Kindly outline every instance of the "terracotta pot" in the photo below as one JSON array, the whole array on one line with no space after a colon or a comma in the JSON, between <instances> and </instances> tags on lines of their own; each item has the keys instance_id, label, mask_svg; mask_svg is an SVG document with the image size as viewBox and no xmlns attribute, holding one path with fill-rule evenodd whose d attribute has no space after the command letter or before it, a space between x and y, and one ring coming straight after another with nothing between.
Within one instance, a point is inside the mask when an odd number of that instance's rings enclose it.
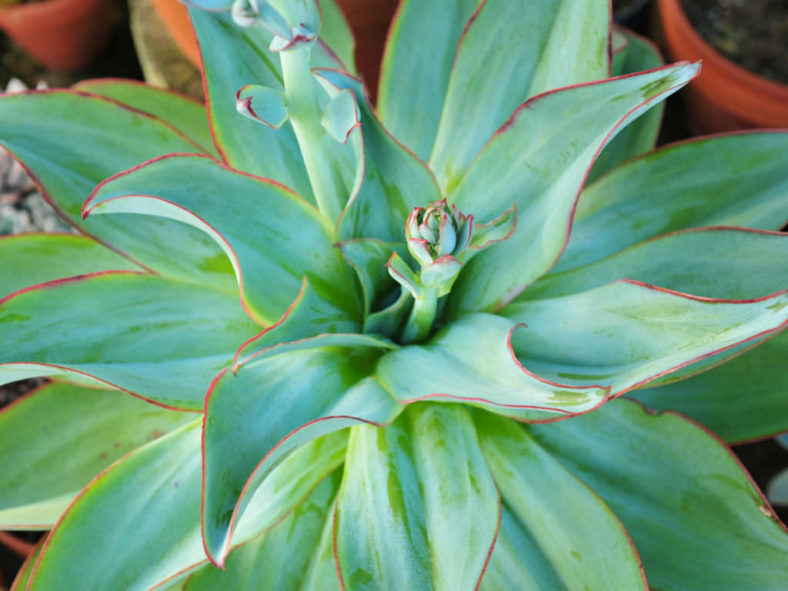
<instances>
[{"instance_id":1,"label":"terracotta pot","mask_svg":"<svg viewBox=\"0 0 788 591\"><path fill-rule=\"evenodd\" d=\"M104 48L110 36L113 17L113 10L110 0L48 0L29 4L20 4L0 9L0 25L15 42L21 46L35 59L50 69L78 69L90 63Z\"/></svg>"},{"instance_id":2,"label":"terracotta pot","mask_svg":"<svg viewBox=\"0 0 788 591\"><path fill-rule=\"evenodd\" d=\"M356 41L356 59L358 70L365 80L372 96L376 96L381 61L386 40L388 29L398 4L398 0L338 0L339 5L346 17L353 31Z\"/></svg>"},{"instance_id":3,"label":"terracotta pot","mask_svg":"<svg viewBox=\"0 0 788 591\"><path fill-rule=\"evenodd\" d=\"M150 0L169 32L178 47L185 57L197 67L200 68L200 58L198 46L192 29L186 6L177 0Z\"/></svg>"},{"instance_id":4,"label":"terracotta pot","mask_svg":"<svg viewBox=\"0 0 788 591\"><path fill-rule=\"evenodd\" d=\"M739 129L788 127L788 86L757 75L735 64L711 47L692 27L678 0L659 0L659 8L667 53L673 60L703 60L701 75L687 87L685 97L692 125L699 133L709 133Z\"/></svg>"}]
</instances>

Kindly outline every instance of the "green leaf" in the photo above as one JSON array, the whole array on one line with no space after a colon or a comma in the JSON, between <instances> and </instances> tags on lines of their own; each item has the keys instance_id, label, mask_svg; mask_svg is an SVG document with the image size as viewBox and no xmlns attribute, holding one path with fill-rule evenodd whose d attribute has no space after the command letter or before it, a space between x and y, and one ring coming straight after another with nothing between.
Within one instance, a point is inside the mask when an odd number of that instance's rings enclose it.
<instances>
[{"instance_id":1,"label":"green leaf","mask_svg":"<svg viewBox=\"0 0 788 591\"><path fill-rule=\"evenodd\" d=\"M430 163L444 189L450 194L477 154L497 129L507 121L518 106L531 97L556 88L608 77L609 68L608 43L610 20L608 3L591 0L487 0L482 3L464 32L458 45ZM549 117L550 126L561 120Z\"/></svg>"},{"instance_id":2,"label":"green leaf","mask_svg":"<svg viewBox=\"0 0 788 591\"><path fill-rule=\"evenodd\" d=\"M342 11L335 0L320 0L319 4L322 14L322 24L320 34L321 39L328 45L341 61L345 70L352 74L356 74L356 68L354 55L355 49L355 40L350 27Z\"/></svg>"},{"instance_id":3,"label":"green leaf","mask_svg":"<svg viewBox=\"0 0 788 591\"><path fill-rule=\"evenodd\" d=\"M200 552L199 537L194 537L186 544L181 543L199 521L200 487L199 420L194 422L134 452L102 474L83 491L52 532L32 580L31 591L66 588L95 589L147 589L160 582L160 567L162 563L183 561L183 557Z\"/></svg>"},{"instance_id":4,"label":"green leaf","mask_svg":"<svg viewBox=\"0 0 788 591\"><path fill-rule=\"evenodd\" d=\"M360 332L360 323L348 317L347 313L333 305L314 291L305 278L300 293L282 317L274 324L242 345L235 354L234 369L246 357L268 351L269 354L285 343L294 345L311 340L318 336L347 335Z\"/></svg>"},{"instance_id":5,"label":"green leaf","mask_svg":"<svg viewBox=\"0 0 788 591\"><path fill-rule=\"evenodd\" d=\"M0 529L50 529L80 490L101 471L123 455L193 419L195 415L162 409L119 392L86 388L69 384L53 383L42 387L0 412L0 447L5 451L0 458L0 471L3 475L3 486L0 490Z\"/></svg>"},{"instance_id":6,"label":"green leaf","mask_svg":"<svg viewBox=\"0 0 788 591\"><path fill-rule=\"evenodd\" d=\"M404 347L383 356L377 364L375 375L400 403L410 403L425 400L440 402L462 402L520 420L546 420L591 410L606 400L607 390L596 386L585 387L567 386L543 380L533 374L516 360L510 348L510 340L518 327L515 323L497 316L480 314L464 317L439 331L425 344Z\"/></svg>"},{"instance_id":7,"label":"green leaf","mask_svg":"<svg viewBox=\"0 0 788 591\"><path fill-rule=\"evenodd\" d=\"M417 470L421 487L428 538L432 558L435 588L450 591L465 589L475 589L484 572L498 532L500 513L499 495L487 464L481 452L473 423L464 407L451 405L415 405L409 411L412 457Z\"/></svg>"},{"instance_id":8,"label":"green leaf","mask_svg":"<svg viewBox=\"0 0 788 591\"><path fill-rule=\"evenodd\" d=\"M88 237L69 234L29 234L0 237L0 299L25 287L62 278L111 270L141 270L135 264Z\"/></svg>"},{"instance_id":9,"label":"green leaf","mask_svg":"<svg viewBox=\"0 0 788 591\"><path fill-rule=\"evenodd\" d=\"M216 144L226 162L235 168L281 182L314 203L314 198L296 138L290 126L284 126L278 130L268 128L239 115L236 109L235 92L245 85L252 83L280 90L283 88L278 56L266 51L272 37L263 27L242 28L235 25L229 13L212 13L190 7L189 12L200 47L216 48L221 47L221 51L201 51L205 81L208 115Z\"/></svg>"},{"instance_id":10,"label":"green leaf","mask_svg":"<svg viewBox=\"0 0 788 591\"><path fill-rule=\"evenodd\" d=\"M560 273L549 274L538 281L519 296L518 300L544 299L588 290L622 278L632 279L666 288L709 298L748 299L766 296L788 287L788 235L780 233L718 227L706 229L691 229L661 236L627 248L609 257Z\"/></svg>"},{"instance_id":11,"label":"green leaf","mask_svg":"<svg viewBox=\"0 0 788 591\"><path fill-rule=\"evenodd\" d=\"M623 129L603 150L589 174L586 184L591 183L616 167L633 158L653 149L657 141L664 111L664 103L653 108ZM625 37L626 46L618 57L619 67L615 67L616 57L614 54L613 76L628 74L654 69L664 65L664 61L659 51L652 41L624 28L616 30Z\"/></svg>"},{"instance_id":12,"label":"green leaf","mask_svg":"<svg viewBox=\"0 0 788 591\"><path fill-rule=\"evenodd\" d=\"M205 566L191 576L183 587L183 591L214 591L221 589L236 591L298 591L306 578L308 569L318 548L322 531L327 521L331 522L333 517L333 504L340 481L340 473L336 473L321 483L309 497L295 508L287 517L264 534L236 549L229 554L224 570L210 565Z\"/></svg>"},{"instance_id":13,"label":"green leaf","mask_svg":"<svg viewBox=\"0 0 788 591\"><path fill-rule=\"evenodd\" d=\"M208 123L205 105L191 98L166 89L158 88L136 81L111 78L78 81L72 88L76 90L106 97L149 114L166 122L199 145L207 153L218 157L213 141Z\"/></svg>"},{"instance_id":14,"label":"green leaf","mask_svg":"<svg viewBox=\"0 0 788 591\"><path fill-rule=\"evenodd\" d=\"M549 425L529 426L537 441L602 497L615 513L632 537L642 558L649 584L655 589L670 590L716 591L750 589L767 591L784 589L788 574L785 557L788 552L788 535L731 452L712 435L679 416L667 413L656 415L628 400L615 400L593 413Z\"/></svg>"},{"instance_id":15,"label":"green leaf","mask_svg":"<svg viewBox=\"0 0 788 591\"><path fill-rule=\"evenodd\" d=\"M319 539L318 547L309 566L306 577L301 586L300 591L341 591L334 555L334 546L333 539L335 518L327 519ZM333 506L335 515L336 501Z\"/></svg>"},{"instance_id":16,"label":"green leaf","mask_svg":"<svg viewBox=\"0 0 788 591\"><path fill-rule=\"evenodd\" d=\"M200 489L201 473L199 420L130 454L101 475L85 489L57 526L41 563L32 589L59 589L63 587L85 589L149 589L153 587L166 586L207 563L200 532ZM292 455L273 471L266 483L254 494L246 516L238 525L237 539L239 544L247 542L280 521L342 463L347 435L336 434L311 443Z\"/></svg>"},{"instance_id":17,"label":"green leaf","mask_svg":"<svg viewBox=\"0 0 788 591\"><path fill-rule=\"evenodd\" d=\"M603 384L611 386L611 395L619 395L693 362L779 330L788 322L788 296L783 292L770 297L745 302L701 299L623 280L593 290L559 298L514 303L501 313L528 326L513 336L513 349L526 367L541 377L573 384Z\"/></svg>"},{"instance_id":18,"label":"green leaf","mask_svg":"<svg viewBox=\"0 0 788 591\"><path fill-rule=\"evenodd\" d=\"M485 576L482 589L490 576L489 588L495 588L498 582L513 578L526 565L535 587L541 589L647 589L638 555L627 533L605 503L529 436L525 430L510 420L479 412L475 417L482 449L508 510L512 522L507 529L515 529L514 535L507 533L499 559L497 545L491 557L491 575ZM517 557L519 564L512 570L510 547L514 543L526 552Z\"/></svg>"},{"instance_id":19,"label":"green leaf","mask_svg":"<svg viewBox=\"0 0 788 591\"><path fill-rule=\"evenodd\" d=\"M395 251L401 256L405 256L406 248L402 242L394 243L387 243L374 239L351 239L337 244L344 258L357 274L364 298L364 314L365 320L372 313L385 307L385 303L391 299L392 295L398 288L389 273L387 265Z\"/></svg>"},{"instance_id":20,"label":"green leaf","mask_svg":"<svg viewBox=\"0 0 788 591\"><path fill-rule=\"evenodd\" d=\"M205 458L203 531L207 550L216 563L222 564L230 546L234 523L247 507L250 492L254 491L278 462L303 444L319 436L362 422L387 423L399 413L399 407L386 391L368 376L378 355L373 347L365 349L339 346L295 351L257 360L253 359L241 366L236 375L226 372L216 380L207 398L204 434Z\"/></svg>"},{"instance_id":21,"label":"green leaf","mask_svg":"<svg viewBox=\"0 0 788 591\"><path fill-rule=\"evenodd\" d=\"M553 271L562 271L606 257L636 243L667 232L693 227L728 225L778 231L785 223L788 204L788 181L784 172L788 166L788 133L776 131L761 132L740 132L730 135L698 139L666 147L626 164L587 188L581 195L569 244Z\"/></svg>"},{"instance_id":22,"label":"green leaf","mask_svg":"<svg viewBox=\"0 0 788 591\"><path fill-rule=\"evenodd\" d=\"M741 442L777 434L788 430L788 371L784 362L788 357L788 332L783 332L751 350L711 370L688 379L663 386L634 391L633 396L653 408L676 410L702 423L728 442Z\"/></svg>"},{"instance_id":23,"label":"green leaf","mask_svg":"<svg viewBox=\"0 0 788 591\"><path fill-rule=\"evenodd\" d=\"M333 94L346 90L352 90L358 104L361 123L360 134L354 134L351 138L356 154L358 173L357 185L345 208L338 225L338 232L341 239L372 238L390 242L404 241L405 223L413 208L441 199L441 193L436 181L428 167L394 138L383 126L372 109L360 81L340 71L322 69L315 72L326 88Z\"/></svg>"},{"instance_id":24,"label":"green leaf","mask_svg":"<svg viewBox=\"0 0 788 591\"><path fill-rule=\"evenodd\" d=\"M15 579L9 591L26 591L27 586L38 558L40 555L46 541L46 535L40 540L31 554L26 558Z\"/></svg>"},{"instance_id":25,"label":"green leaf","mask_svg":"<svg viewBox=\"0 0 788 591\"><path fill-rule=\"evenodd\" d=\"M518 207L518 223L514 233L508 240L490 247L470 260L454 287L449 303L455 313L493 308L509 301L550 268L559 257L568 239L573 210L587 171L599 152L621 127L680 88L697 74L699 65L683 63L642 74L573 87L543 95L526 103L486 146L450 198L461 210L474 215L477 221L484 222L496 218L515 203Z\"/></svg>"},{"instance_id":26,"label":"green leaf","mask_svg":"<svg viewBox=\"0 0 788 591\"><path fill-rule=\"evenodd\" d=\"M34 376L79 374L133 393L162 405L187 410L202 410L202 402L212 378L231 361L235 347L259 329L243 312L236 297L204 287L170 280L160 276L125 273L109 273L71 279L36 287L5 300L0 307L0 323L3 327L3 338L14 345L0 349L0 382L5 383Z\"/></svg>"},{"instance_id":27,"label":"green leaf","mask_svg":"<svg viewBox=\"0 0 788 591\"><path fill-rule=\"evenodd\" d=\"M316 209L282 186L265 179L239 173L206 157L175 155L154 160L100 184L85 205L85 215L126 213L166 217L198 228L215 240L228 256L235 270L245 308L255 319L264 324L275 322L287 309L299 292L303 277L308 274L312 287L333 304L351 313L355 310L355 295L339 250L332 247L334 240L330 224ZM232 196L232 199L216 199L219 194Z\"/></svg>"},{"instance_id":28,"label":"green leaf","mask_svg":"<svg viewBox=\"0 0 788 591\"><path fill-rule=\"evenodd\" d=\"M460 0L448 3L442 0L402 0L390 28L381 70L378 107L381 118L394 135L424 160L429 158L437 131L457 45L466 24L481 0Z\"/></svg>"},{"instance_id":29,"label":"green leaf","mask_svg":"<svg viewBox=\"0 0 788 591\"><path fill-rule=\"evenodd\" d=\"M387 429L364 426L354 428L351 433L343 482L336 511L335 548L339 572L345 589L476 589L497 534L500 508L497 491L478 445L474 428L465 410L460 407L427 406L413 409Z\"/></svg>"},{"instance_id":30,"label":"green leaf","mask_svg":"<svg viewBox=\"0 0 788 591\"><path fill-rule=\"evenodd\" d=\"M22 162L40 186L43 194L70 223L155 271L170 276L232 289L231 269L215 244L195 229L163 220L145 219L123 220L103 219L82 223L81 206L96 184L108 177L151 158L174 152L197 152L199 148L169 125L153 117L102 97L90 96L67 90L53 90L0 97L0 144Z\"/></svg>"}]
</instances>

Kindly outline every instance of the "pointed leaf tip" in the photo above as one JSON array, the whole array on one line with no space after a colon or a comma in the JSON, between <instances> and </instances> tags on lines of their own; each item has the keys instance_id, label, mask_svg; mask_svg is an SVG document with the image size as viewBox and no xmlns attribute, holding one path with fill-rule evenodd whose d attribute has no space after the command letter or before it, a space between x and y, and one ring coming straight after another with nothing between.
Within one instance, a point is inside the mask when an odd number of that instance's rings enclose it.
<instances>
[{"instance_id":1,"label":"pointed leaf tip","mask_svg":"<svg viewBox=\"0 0 788 591\"><path fill-rule=\"evenodd\" d=\"M341 91L333 97L326 107L321 121L322 125L332 138L342 144L346 144L352 131L361 125L360 115L353 91L349 89L346 89Z\"/></svg>"}]
</instances>

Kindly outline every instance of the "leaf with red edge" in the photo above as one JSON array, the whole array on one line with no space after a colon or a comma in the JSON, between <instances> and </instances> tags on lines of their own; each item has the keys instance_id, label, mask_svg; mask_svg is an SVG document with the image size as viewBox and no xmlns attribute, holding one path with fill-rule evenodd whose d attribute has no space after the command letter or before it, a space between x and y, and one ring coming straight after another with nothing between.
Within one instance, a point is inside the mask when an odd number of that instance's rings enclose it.
<instances>
[{"instance_id":1,"label":"leaf with red edge","mask_svg":"<svg viewBox=\"0 0 788 591\"><path fill-rule=\"evenodd\" d=\"M529 435L525 429L513 422L487 413L477 412L474 416L481 447L507 509L507 520L501 550L496 543L490 561L490 573L483 579L481 589L505 588L516 581L525 588L544 589L608 589L647 590L647 586L636 550L626 531L606 504ZM519 552L514 562L509 554L513 545ZM527 579L533 581L533 587L524 587ZM523 566L527 566L527 572L522 574Z\"/></svg>"},{"instance_id":2,"label":"leaf with red edge","mask_svg":"<svg viewBox=\"0 0 788 591\"><path fill-rule=\"evenodd\" d=\"M553 271L563 271L609 256L637 243L668 232L695 227L726 225L779 231L788 219L788 181L784 172L788 167L788 133L784 131L748 131L718 136L699 138L665 147L625 164L585 189L580 197L569 243Z\"/></svg>"},{"instance_id":3,"label":"leaf with red edge","mask_svg":"<svg viewBox=\"0 0 788 591\"><path fill-rule=\"evenodd\" d=\"M390 27L381 69L378 108L381 118L393 134L424 160L429 158L438 126L458 42L467 22L481 0L462 0L448 3L443 0L401 0Z\"/></svg>"},{"instance_id":4,"label":"leaf with red edge","mask_svg":"<svg viewBox=\"0 0 788 591\"><path fill-rule=\"evenodd\" d=\"M233 289L231 269L215 244L195 229L163 220L146 219L120 220L104 219L83 223L80 215L83 202L98 183L110 176L152 158L174 152L198 153L200 148L167 123L106 98L67 90L52 90L0 96L0 144L22 163L40 187L43 194L70 223L159 273L185 280Z\"/></svg>"},{"instance_id":5,"label":"leaf with red edge","mask_svg":"<svg viewBox=\"0 0 788 591\"><path fill-rule=\"evenodd\" d=\"M244 313L235 295L158 276L124 272L99 274L53 282L18 292L0 301L0 322L5 340L14 346L0 349L0 382L4 383L36 376L67 376L75 374L124 390L164 406L199 411L211 380L216 373L230 364L235 347L260 329Z\"/></svg>"},{"instance_id":6,"label":"leaf with red edge","mask_svg":"<svg viewBox=\"0 0 788 591\"><path fill-rule=\"evenodd\" d=\"M656 106L631 123L616 136L604 149L590 171L587 183L591 183L619 165L654 148L657 141L664 113L664 103ZM612 76L616 76L654 69L663 66L665 62L654 42L622 27L615 27L613 33L613 45L620 34L626 44L617 57L614 46Z\"/></svg>"},{"instance_id":7,"label":"leaf with red edge","mask_svg":"<svg viewBox=\"0 0 788 591\"><path fill-rule=\"evenodd\" d=\"M99 95L112 99L165 121L199 145L205 152L218 157L219 155L215 148L208 123L205 105L193 98L137 81L114 78L104 78L79 81L72 87L76 90Z\"/></svg>"},{"instance_id":8,"label":"leaf with red edge","mask_svg":"<svg viewBox=\"0 0 788 591\"><path fill-rule=\"evenodd\" d=\"M256 319L263 324L275 322L288 308L298 293L304 276L308 274L312 288L324 298L352 316L358 308L349 269L344 265L339 249L333 248L334 241L330 224L315 208L284 187L274 182L235 171L206 157L175 155L154 160L109 179L99 185L85 204L84 216L124 213L166 217L198 228L216 241L229 258L235 270L245 308Z\"/></svg>"},{"instance_id":9,"label":"leaf with red edge","mask_svg":"<svg viewBox=\"0 0 788 591\"><path fill-rule=\"evenodd\" d=\"M562 89L539 96L522 105L482 150L449 198L460 209L474 216L475 222L484 223L499 216L514 204L518 206L518 225L508 240L490 247L470 260L457 282L448 302L452 314L500 307L515 297L556 262L568 241L575 204L589 169L598 154L623 126L683 86L698 73L698 64L681 63L649 72Z\"/></svg>"},{"instance_id":10,"label":"leaf with red edge","mask_svg":"<svg viewBox=\"0 0 788 591\"><path fill-rule=\"evenodd\" d=\"M346 206L338 225L338 232L341 239L364 238L375 238L382 241L399 242L403 240L406 220L414 208L441 199L440 190L434 177L428 167L389 133L381 123L372 109L361 82L346 73L337 70L317 69L315 74L330 94L336 95L345 90L351 90L358 105L361 124L359 132L352 134L350 140L355 150L359 177L355 189Z\"/></svg>"},{"instance_id":11,"label":"leaf with red edge","mask_svg":"<svg viewBox=\"0 0 788 591\"><path fill-rule=\"evenodd\" d=\"M754 300L717 300L694 297L626 280L622 280L585 292L557 298L513 303L501 312L507 317L528 326L513 336L513 349L525 366L541 377L585 385L593 383L609 385L614 396L640 386L677 369L725 350L779 331L788 323L788 295L784 292Z\"/></svg>"},{"instance_id":12,"label":"leaf with red edge","mask_svg":"<svg viewBox=\"0 0 788 591\"><path fill-rule=\"evenodd\" d=\"M649 583L655 589L690 589L697 591L783 590L788 576L788 533L734 455L711 433L674 414L649 412L637 403L619 398L596 412L556 424L528 426L538 443L581 479L608 504L632 537L641 556Z\"/></svg>"},{"instance_id":13,"label":"leaf with red edge","mask_svg":"<svg viewBox=\"0 0 788 591\"><path fill-rule=\"evenodd\" d=\"M137 265L88 237L71 234L25 234L0 237L0 299L15 291L37 284L68 277L111 270L142 270Z\"/></svg>"},{"instance_id":14,"label":"leaf with red edge","mask_svg":"<svg viewBox=\"0 0 788 591\"><path fill-rule=\"evenodd\" d=\"M203 533L207 551L215 563L222 564L229 550L236 522L243 514L251 496L280 460L313 438L363 422L388 423L399 413L400 405L369 375L379 353L372 341L368 347L338 346L290 351L258 360L253 357L241 366L236 375L226 371L217 377L206 399L203 441L204 453Z\"/></svg>"},{"instance_id":15,"label":"leaf with red edge","mask_svg":"<svg viewBox=\"0 0 788 591\"><path fill-rule=\"evenodd\" d=\"M3 475L3 485L0 489L0 530L19 529L50 529L80 490L100 472L121 456L171 431L194 418L193 414L162 409L121 392L64 384L52 383L41 387L0 412L0 448L5 451L0 457L0 471Z\"/></svg>"},{"instance_id":16,"label":"leaf with red edge","mask_svg":"<svg viewBox=\"0 0 788 591\"><path fill-rule=\"evenodd\" d=\"M610 5L596 0L486 0L481 3L463 33L458 45L435 142L429 161L445 192L451 193L479 151L499 127L505 123L519 105L531 97L553 89L604 78L609 74L609 53ZM561 120L550 118L550 126ZM535 145L539 145L538 139L531 137Z\"/></svg>"},{"instance_id":17,"label":"leaf with red edge","mask_svg":"<svg viewBox=\"0 0 788 591\"><path fill-rule=\"evenodd\" d=\"M512 335L521 332L527 334L528 329L502 317L485 314L467 315L439 331L426 344L404 347L383 356L376 366L375 375L401 404L427 400L438 402L462 402L516 419L530 421L553 420L592 410L606 400L608 392L605 387L565 385L544 380L531 373L527 363L524 368L514 356L510 346Z\"/></svg>"},{"instance_id":18,"label":"leaf with red edge","mask_svg":"<svg viewBox=\"0 0 788 591\"><path fill-rule=\"evenodd\" d=\"M498 532L500 509L498 492L479 446L473 424L466 410L459 406L419 405L411 409L385 430L364 426L353 429L350 437L344 477L335 517L335 550L339 574L345 589L366 589L372 583L380 588L436 589L448 591L477 589Z\"/></svg>"},{"instance_id":19,"label":"leaf with red edge","mask_svg":"<svg viewBox=\"0 0 788 591\"><path fill-rule=\"evenodd\" d=\"M229 555L224 570L209 564L192 574L182 587L183 591L214 591L221 589L236 591L276 591L301 589L320 542L321 535L326 523L331 523L333 516L333 504L341 477L341 472L335 472L316 487L309 497L297 506L279 523L262 535L233 550ZM336 581L336 574L332 571L331 575ZM331 582L325 581L324 586Z\"/></svg>"},{"instance_id":20,"label":"leaf with red edge","mask_svg":"<svg viewBox=\"0 0 788 591\"><path fill-rule=\"evenodd\" d=\"M215 143L226 162L233 167L283 183L310 201L315 202L298 145L290 125L277 130L268 128L237 114L235 91L251 83L279 90L283 88L278 57L266 51L272 37L263 27L241 28L234 24L230 15L226 13L217 14L190 7L189 12L201 51L208 115ZM222 47L223 51L205 51L202 46L211 48Z\"/></svg>"},{"instance_id":21,"label":"leaf with red edge","mask_svg":"<svg viewBox=\"0 0 788 591\"><path fill-rule=\"evenodd\" d=\"M748 230L741 228L717 227L684 230L660 236L627 248L606 258L559 273L550 274L539 280L514 301L544 299L585 291L619 279L626 278L673 290L711 298L748 299L766 296L788 287L788 235L782 233Z\"/></svg>"},{"instance_id":22,"label":"leaf with red edge","mask_svg":"<svg viewBox=\"0 0 788 591\"><path fill-rule=\"evenodd\" d=\"M788 431L788 368L785 363L788 358L788 332L784 331L749 351L719 366L693 377L663 386L632 391L632 396L653 408L675 410L700 422L728 442L742 442L776 435Z\"/></svg>"}]
</instances>

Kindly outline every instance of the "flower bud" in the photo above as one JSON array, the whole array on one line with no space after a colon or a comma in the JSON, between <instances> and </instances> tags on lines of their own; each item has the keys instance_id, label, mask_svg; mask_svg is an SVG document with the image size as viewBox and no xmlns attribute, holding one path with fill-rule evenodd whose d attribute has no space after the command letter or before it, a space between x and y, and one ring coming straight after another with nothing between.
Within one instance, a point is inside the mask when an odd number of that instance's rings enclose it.
<instances>
[{"instance_id":1,"label":"flower bud","mask_svg":"<svg viewBox=\"0 0 788 591\"><path fill-rule=\"evenodd\" d=\"M424 266L430 265L440 258L446 256L458 257L469 244L472 225L472 218L463 214L457 210L455 206L449 206L444 198L424 208L420 207L414 209L407 220L406 229L406 235L409 249L412 255Z\"/></svg>"}]
</instances>

